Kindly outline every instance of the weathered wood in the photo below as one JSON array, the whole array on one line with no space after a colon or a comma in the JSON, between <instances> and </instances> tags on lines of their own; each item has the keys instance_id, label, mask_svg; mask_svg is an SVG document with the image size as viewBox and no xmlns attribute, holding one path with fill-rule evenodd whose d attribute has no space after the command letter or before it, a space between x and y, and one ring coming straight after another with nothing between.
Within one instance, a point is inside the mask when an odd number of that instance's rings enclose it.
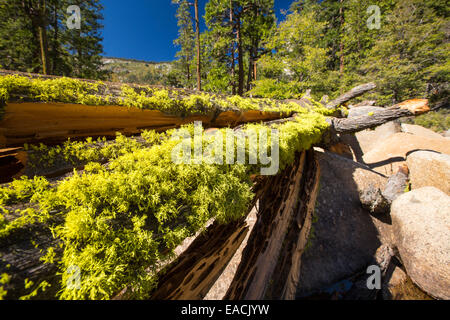
<instances>
[{"instance_id":1,"label":"weathered wood","mask_svg":"<svg viewBox=\"0 0 450 320\"><path fill-rule=\"evenodd\" d=\"M398 172L390 177L389 178L383 191L375 187L371 186L366 189L360 191L360 200L363 207L372 213L379 214L385 214L389 213L392 202L399 196L404 193L409 184L409 171L406 165L399 168Z\"/></svg>"},{"instance_id":2,"label":"weathered wood","mask_svg":"<svg viewBox=\"0 0 450 320\"><path fill-rule=\"evenodd\" d=\"M296 298L296 293L300 282L301 260L307 245L313 221L314 212L319 189L320 173L320 168L318 162L313 153L308 151L304 169L304 175L302 178L302 185L298 197L298 207L295 211L295 216L284 241L283 248L280 253L277 265L274 272L264 298L270 299L293 300Z\"/></svg>"},{"instance_id":3,"label":"weathered wood","mask_svg":"<svg viewBox=\"0 0 450 320\"><path fill-rule=\"evenodd\" d=\"M253 230L243 254L243 259L245 262L240 265L233 280L225 299L235 299L256 300L263 299L265 295L277 266L279 256L288 230L293 220L298 197L301 189L301 183L304 171L306 153L303 153L299 162L287 171L273 179L270 184L270 189L260 198L260 210L258 216L258 221Z\"/></svg>"},{"instance_id":4,"label":"weathered wood","mask_svg":"<svg viewBox=\"0 0 450 320\"><path fill-rule=\"evenodd\" d=\"M356 87L345 93L334 100L330 101L326 106L327 108L332 109L340 105L367 92L376 88L376 84L374 83L368 83Z\"/></svg>"},{"instance_id":5,"label":"weathered wood","mask_svg":"<svg viewBox=\"0 0 450 320\"><path fill-rule=\"evenodd\" d=\"M412 99L393 106L384 110L377 111L367 115L341 119L335 118L331 118L328 120L331 125L332 129L335 133L352 133L368 129L374 128L387 122L403 117L420 115L429 111L428 100L424 99Z\"/></svg>"},{"instance_id":6,"label":"weathered wood","mask_svg":"<svg viewBox=\"0 0 450 320\"><path fill-rule=\"evenodd\" d=\"M158 287L151 297L151 299L160 300L202 300L230 260L248 232L248 227L245 222L244 218L226 225L221 225L216 222L200 235L195 240L183 254L165 269L158 281Z\"/></svg>"},{"instance_id":7,"label":"weathered wood","mask_svg":"<svg viewBox=\"0 0 450 320\"><path fill-rule=\"evenodd\" d=\"M243 299L294 299L298 279L299 267L302 253L306 244L311 224L313 209L317 194L318 170L311 151L304 152L300 162L286 172L271 179L267 184L267 188L260 198L260 205L257 221L248 240L234 278L224 299L238 300Z\"/></svg>"},{"instance_id":8,"label":"weathered wood","mask_svg":"<svg viewBox=\"0 0 450 320\"><path fill-rule=\"evenodd\" d=\"M32 226L17 230L7 238L0 240L0 274L5 273L10 276L10 281L3 287L7 292L5 299L12 300L16 300L25 295L30 294L42 281L46 281L52 286L44 292L40 292L39 299L55 299L56 294L60 289L60 277L56 274L58 270L56 264L44 263L40 260L45 254L47 249L51 247L55 249L56 256L59 256L63 252L59 246L59 240L54 238L47 226L40 224L36 224ZM31 288L25 289L25 278L34 283Z\"/></svg>"}]
</instances>

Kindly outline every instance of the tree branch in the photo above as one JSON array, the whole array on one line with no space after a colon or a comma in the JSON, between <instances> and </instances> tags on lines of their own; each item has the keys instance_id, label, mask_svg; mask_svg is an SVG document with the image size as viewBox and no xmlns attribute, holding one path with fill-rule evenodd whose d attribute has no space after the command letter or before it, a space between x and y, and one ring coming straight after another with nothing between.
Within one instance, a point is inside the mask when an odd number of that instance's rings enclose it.
<instances>
[{"instance_id":1,"label":"tree branch","mask_svg":"<svg viewBox=\"0 0 450 320\"><path fill-rule=\"evenodd\" d=\"M338 97L337 99L333 100L326 105L327 108L332 109L344 103L365 93L376 88L376 84L374 83L368 83L356 87L352 89L344 94Z\"/></svg>"},{"instance_id":2,"label":"tree branch","mask_svg":"<svg viewBox=\"0 0 450 320\"><path fill-rule=\"evenodd\" d=\"M327 120L331 124L332 130L336 133L352 133L368 129L374 128L385 123L402 117L419 115L430 111L427 99L412 99L414 100L409 100L385 109L384 110L376 111L367 115L348 118L331 118Z\"/></svg>"}]
</instances>

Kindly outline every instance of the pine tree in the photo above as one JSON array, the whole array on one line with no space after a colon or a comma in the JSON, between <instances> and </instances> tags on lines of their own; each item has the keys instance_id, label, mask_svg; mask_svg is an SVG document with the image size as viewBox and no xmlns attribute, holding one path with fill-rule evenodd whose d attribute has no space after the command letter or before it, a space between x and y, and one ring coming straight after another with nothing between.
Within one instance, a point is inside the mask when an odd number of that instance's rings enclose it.
<instances>
[{"instance_id":1,"label":"pine tree","mask_svg":"<svg viewBox=\"0 0 450 320\"><path fill-rule=\"evenodd\" d=\"M217 58L222 62L222 70L225 65L230 70L229 75L232 92L243 96L245 86L245 70L248 69L247 86L248 89L250 83L255 77L255 63L259 56L261 49L261 40L273 26L274 22L273 5L273 1L269 0L260 1L254 0L211 0L207 3L205 17L206 23L209 29L210 36L216 38L216 42L214 45ZM237 63L237 79L235 76L235 66ZM248 64L245 63L245 57L248 57Z\"/></svg>"},{"instance_id":2,"label":"pine tree","mask_svg":"<svg viewBox=\"0 0 450 320\"><path fill-rule=\"evenodd\" d=\"M192 72L191 67L194 58L195 52L195 39L192 18L190 11L190 6L187 0L179 1L176 0L172 2L179 4L177 11L176 18L177 16L179 30L178 37L173 43L181 48L176 55L179 59L178 63L184 75L185 81L183 80L184 86L191 87Z\"/></svg>"},{"instance_id":3,"label":"pine tree","mask_svg":"<svg viewBox=\"0 0 450 320\"><path fill-rule=\"evenodd\" d=\"M259 85L278 87L280 91L284 90L280 85L284 86L292 95L296 95L307 89L312 89L313 93L319 94L327 92L328 88L325 82L330 78L327 74L328 48L324 47L318 39L323 38L323 33L327 23L318 21L318 5L310 2L306 6L303 2L300 11L297 6L277 28L267 43L268 53L261 59L262 73L263 78L271 79L279 84L277 85L269 81L265 81L259 82ZM260 88L256 91L266 91L266 88Z\"/></svg>"},{"instance_id":4,"label":"pine tree","mask_svg":"<svg viewBox=\"0 0 450 320\"><path fill-rule=\"evenodd\" d=\"M248 58L248 72L246 89L247 91L251 90L251 82L257 80L257 61L263 54L267 52L263 45L264 41L268 37L270 33L276 26L276 20L274 12L274 0L264 0L256 1L257 0L249 2L247 12L243 20L243 27L244 45Z\"/></svg>"},{"instance_id":5,"label":"pine tree","mask_svg":"<svg viewBox=\"0 0 450 320\"><path fill-rule=\"evenodd\" d=\"M412 98L442 96L448 95L448 91L450 51L450 37L448 33L449 23L442 11L437 11L435 2L430 1L408 0L398 2L393 10L386 18L382 32L371 51L360 71L367 74L367 79L379 83L376 94L382 104L389 104Z\"/></svg>"},{"instance_id":6,"label":"pine tree","mask_svg":"<svg viewBox=\"0 0 450 320\"><path fill-rule=\"evenodd\" d=\"M78 1L58 0L22 0L2 2L0 6L0 65L4 68L15 70L58 75L73 76L100 79L105 78L106 72L101 69L102 65L100 55L103 51L100 33L101 26L99 22L102 18L101 13L102 7L99 0ZM66 10L71 4L80 5L82 17L82 30L69 30L65 24L69 16Z\"/></svg>"},{"instance_id":7,"label":"pine tree","mask_svg":"<svg viewBox=\"0 0 450 320\"><path fill-rule=\"evenodd\" d=\"M0 66L5 69L32 72L40 72L41 66L39 51L39 44L37 35L37 31L29 18L25 14L19 1L14 2L9 1L0 3Z\"/></svg>"},{"instance_id":8,"label":"pine tree","mask_svg":"<svg viewBox=\"0 0 450 320\"><path fill-rule=\"evenodd\" d=\"M102 70L102 59L100 55L103 51L101 31L102 25L100 22L103 18L101 11L103 7L100 0L71 0L69 4L80 6L82 18L80 29L71 29L65 28L62 37L63 42L70 54L69 58L69 62L72 68L71 74L76 77L92 79L105 79L107 74L106 70ZM65 13L65 20L69 18L69 14Z\"/></svg>"}]
</instances>

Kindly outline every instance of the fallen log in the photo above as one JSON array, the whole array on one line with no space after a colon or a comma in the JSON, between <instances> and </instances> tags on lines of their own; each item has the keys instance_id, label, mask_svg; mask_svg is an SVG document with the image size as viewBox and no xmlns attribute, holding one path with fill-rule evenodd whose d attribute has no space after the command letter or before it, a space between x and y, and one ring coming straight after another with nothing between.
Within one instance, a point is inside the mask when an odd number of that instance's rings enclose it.
<instances>
[{"instance_id":1,"label":"fallen log","mask_svg":"<svg viewBox=\"0 0 450 320\"><path fill-rule=\"evenodd\" d=\"M301 257L309 232L318 179L318 168L315 160L304 154L310 154L310 151L305 151L302 157L298 157L297 162L280 174L264 182L264 194L259 195L260 203L257 224L251 234L243 256L243 260L227 293L228 299L262 299L266 297L290 299L294 297ZM242 220L234 225L226 226L214 225L206 238L199 238L191 248L187 250L185 255L165 270L166 276L162 277L155 298L198 299L203 297L231 258L233 253L245 237L246 228ZM394 118L419 114L427 111L427 100L414 104L410 102L383 110L381 116L368 115L360 117L361 126L354 125L354 119L329 119L330 125L329 134L360 130L379 125ZM12 253L8 259L24 266L30 265L34 277L39 278L39 255L32 255L16 260L16 253ZM268 121L267 126L295 120L295 116L284 120ZM282 252L283 245L288 250ZM7 264L1 265L1 271ZM230 122L235 125L240 121ZM227 235L234 239L229 241ZM29 272L27 266L24 272ZM216 239L215 243L210 239Z\"/></svg>"},{"instance_id":2,"label":"fallen log","mask_svg":"<svg viewBox=\"0 0 450 320\"><path fill-rule=\"evenodd\" d=\"M252 99L159 86L145 86L132 84L105 82L57 77L0 70L0 86L6 90L6 101L1 101L0 128L0 147L14 147L29 143L57 144L63 142L68 138L77 139L89 137L114 137L116 132L128 135L138 134L145 130L163 131L196 121L202 121L204 126L225 127L244 123L266 121L286 117L292 114L288 109L313 106L312 100L305 98L295 101L283 101L267 99ZM48 83L40 80L53 81Z\"/></svg>"},{"instance_id":3,"label":"fallen log","mask_svg":"<svg viewBox=\"0 0 450 320\"><path fill-rule=\"evenodd\" d=\"M430 111L427 99L412 99L382 110L371 113L367 115L341 119L337 118L333 118L329 119L332 129L336 133L352 133L368 129L374 128L387 122L403 117L412 116L416 116Z\"/></svg>"}]
</instances>

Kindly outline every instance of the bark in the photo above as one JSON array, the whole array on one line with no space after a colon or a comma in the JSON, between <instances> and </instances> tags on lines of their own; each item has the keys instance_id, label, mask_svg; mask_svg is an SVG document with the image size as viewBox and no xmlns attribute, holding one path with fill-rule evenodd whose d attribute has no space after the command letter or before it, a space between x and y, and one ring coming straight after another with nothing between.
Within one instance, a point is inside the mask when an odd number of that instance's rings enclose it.
<instances>
[{"instance_id":1,"label":"bark","mask_svg":"<svg viewBox=\"0 0 450 320\"><path fill-rule=\"evenodd\" d=\"M368 83L356 87L345 93L334 100L333 100L326 105L327 108L332 109L348 101L376 88L376 84L374 83Z\"/></svg>"},{"instance_id":2,"label":"bark","mask_svg":"<svg viewBox=\"0 0 450 320\"><path fill-rule=\"evenodd\" d=\"M237 39L238 53L238 95L242 96L244 92L244 75L243 56L242 39L241 28L241 24L240 17L238 17L236 24L237 28L236 35Z\"/></svg>"},{"instance_id":3,"label":"bark","mask_svg":"<svg viewBox=\"0 0 450 320\"><path fill-rule=\"evenodd\" d=\"M343 0L340 0L340 10L339 8L340 20L341 33L340 42L340 74L343 75L344 71L344 50L343 35L344 29L343 31L344 25L344 19L343 4Z\"/></svg>"},{"instance_id":4,"label":"bark","mask_svg":"<svg viewBox=\"0 0 450 320\"><path fill-rule=\"evenodd\" d=\"M232 91L232 95L236 95L235 76L235 53L234 38L231 42L231 81ZM232 0L230 0L230 21L231 31L232 35L234 35L233 16L233 9Z\"/></svg>"},{"instance_id":5,"label":"bark","mask_svg":"<svg viewBox=\"0 0 450 320\"><path fill-rule=\"evenodd\" d=\"M195 9L195 19L196 31L197 51L197 90L201 92L201 66L200 37L199 13L198 1L199 0L195 0L195 5L194 3Z\"/></svg>"}]
</instances>

